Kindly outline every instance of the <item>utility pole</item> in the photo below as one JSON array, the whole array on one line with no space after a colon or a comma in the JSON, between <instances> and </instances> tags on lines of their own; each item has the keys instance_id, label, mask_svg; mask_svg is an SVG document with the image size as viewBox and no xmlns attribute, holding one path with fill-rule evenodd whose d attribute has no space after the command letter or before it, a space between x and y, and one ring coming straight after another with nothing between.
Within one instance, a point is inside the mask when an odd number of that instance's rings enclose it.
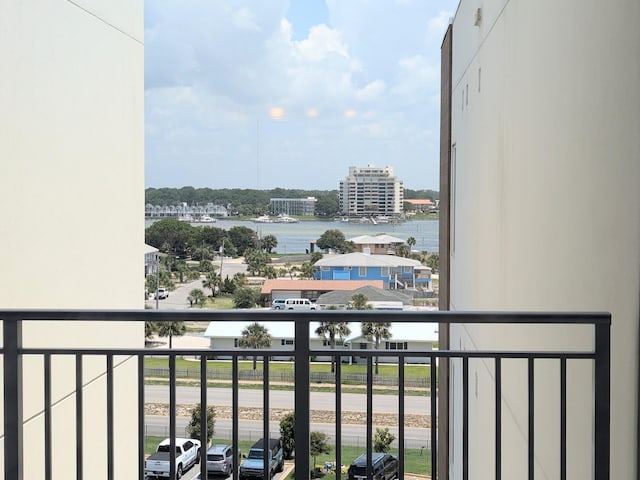
<instances>
[{"instance_id":1,"label":"utility pole","mask_svg":"<svg viewBox=\"0 0 640 480\"><path fill-rule=\"evenodd\" d=\"M159 282L159 258L157 252L156 254L155 269L156 283L155 294L156 310L160 309L159 308L159 300L158 296Z\"/></svg>"}]
</instances>

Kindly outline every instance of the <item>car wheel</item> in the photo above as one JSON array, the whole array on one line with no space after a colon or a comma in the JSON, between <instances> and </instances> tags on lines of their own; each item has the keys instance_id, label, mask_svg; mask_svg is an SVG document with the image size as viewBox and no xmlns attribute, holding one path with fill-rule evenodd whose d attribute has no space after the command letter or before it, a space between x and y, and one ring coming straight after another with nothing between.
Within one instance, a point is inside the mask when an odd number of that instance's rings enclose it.
<instances>
[{"instance_id":1,"label":"car wheel","mask_svg":"<svg viewBox=\"0 0 640 480\"><path fill-rule=\"evenodd\" d=\"M182 477L182 466L183 465L179 464L176 471L176 478L179 479Z\"/></svg>"},{"instance_id":2,"label":"car wheel","mask_svg":"<svg viewBox=\"0 0 640 480\"><path fill-rule=\"evenodd\" d=\"M200 463L200 450L197 450L197 453L195 463L198 464Z\"/></svg>"}]
</instances>

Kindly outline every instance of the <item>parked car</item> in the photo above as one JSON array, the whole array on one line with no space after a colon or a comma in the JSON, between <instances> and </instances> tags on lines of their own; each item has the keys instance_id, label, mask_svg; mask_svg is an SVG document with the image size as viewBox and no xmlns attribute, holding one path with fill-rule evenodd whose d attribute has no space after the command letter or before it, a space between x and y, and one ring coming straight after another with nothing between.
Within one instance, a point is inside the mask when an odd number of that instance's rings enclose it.
<instances>
[{"instance_id":1,"label":"parked car","mask_svg":"<svg viewBox=\"0 0 640 480\"><path fill-rule=\"evenodd\" d=\"M279 309L284 309L285 303L285 299L273 299L271 303L271 308L274 309L278 310Z\"/></svg>"},{"instance_id":2,"label":"parked car","mask_svg":"<svg viewBox=\"0 0 640 480\"><path fill-rule=\"evenodd\" d=\"M386 453L374 452L372 455L372 471L374 480L389 480L398 478L398 461L396 457ZM367 458L366 452L353 461L348 470L348 480L358 480L367 478L366 464Z\"/></svg>"},{"instance_id":3,"label":"parked car","mask_svg":"<svg viewBox=\"0 0 640 480\"><path fill-rule=\"evenodd\" d=\"M195 464L199 462L200 454L200 442L196 440L181 438L175 438L175 445L176 450L175 457L175 466L176 477L180 479L183 473ZM170 454L171 450L169 437L158 445L156 452L151 455L145 462L145 474L149 477L153 478L170 476Z\"/></svg>"},{"instance_id":4,"label":"parked car","mask_svg":"<svg viewBox=\"0 0 640 480\"><path fill-rule=\"evenodd\" d=\"M233 472L233 467L236 456L233 453L233 446L220 444L211 446L207 451L207 474L210 475L221 474L227 477Z\"/></svg>"},{"instance_id":5,"label":"parked car","mask_svg":"<svg viewBox=\"0 0 640 480\"><path fill-rule=\"evenodd\" d=\"M269 470L268 475L264 475L264 453L265 443L264 439L258 440L250 449L247 457L239 468L239 479L244 480L253 478L258 479L271 479L276 473L284 471L284 460L282 444L280 438L269 438L268 453Z\"/></svg>"},{"instance_id":6,"label":"parked car","mask_svg":"<svg viewBox=\"0 0 640 480\"><path fill-rule=\"evenodd\" d=\"M317 310L317 305L313 303L308 299L304 298L290 298L285 300L284 308L287 310Z\"/></svg>"},{"instance_id":7,"label":"parked car","mask_svg":"<svg viewBox=\"0 0 640 480\"><path fill-rule=\"evenodd\" d=\"M164 299L168 298L169 294L169 290L163 287L159 287L157 291L158 299Z\"/></svg>"}]
</instances>

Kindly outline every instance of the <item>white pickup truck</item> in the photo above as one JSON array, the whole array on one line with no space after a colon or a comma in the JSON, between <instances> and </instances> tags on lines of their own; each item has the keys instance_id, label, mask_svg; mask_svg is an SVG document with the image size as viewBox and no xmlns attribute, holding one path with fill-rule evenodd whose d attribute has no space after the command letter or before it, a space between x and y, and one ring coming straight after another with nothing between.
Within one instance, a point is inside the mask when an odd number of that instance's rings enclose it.
<instances>
[{"instance_id":1,"label":"white pickup truck","mask_svg":"<svg viewBox=\"0 0 640 480\"><path fill-rule=\"evenodd\" d=\"M183 473L198 462L200 458L200 441L192 439L175 438L176 452L175 458L176 466L176 478L181 478ZM153 478L170 476L170 439L165 439L159 444L155 453L148 457L145 463L145 474L149 477Z\"/></svg>"}]
</instances>

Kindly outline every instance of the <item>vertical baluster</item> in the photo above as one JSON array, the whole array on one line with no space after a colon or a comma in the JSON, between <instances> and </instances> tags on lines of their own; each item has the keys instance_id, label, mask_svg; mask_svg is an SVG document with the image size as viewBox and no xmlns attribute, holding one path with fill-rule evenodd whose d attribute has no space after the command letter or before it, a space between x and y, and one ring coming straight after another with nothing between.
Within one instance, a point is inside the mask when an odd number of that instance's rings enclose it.
<instances>
[{"instance_id":1,"label":"vertical baluster","mask_svg":"<svg viewBox=\"0 0 640 480\"><path fill-rule=\"evenodd\" d=\"M534 359L529 357L528 362L528 412L529 416L528 425L528 480L534 480L534 442L535 438L534 433L534 417L535 413L534 406Z\"/></svg>"},{"instance_id":2,"label":"vertical baluster","mask_svg":"<svg viewBox=\"0 0 640 480\"><path fill-rule=\"evenodd\" d=\"M233 450L234 454L233 471L233 479L238 480L239 465L239 458L240 458L238 446L239 438L239 401L238 356L234 355L232 358L232 437Z\"/></svg>"},{"instance_id":3,"label":"vertical baluster","mask_svg":"<svg viewBox=\"0 0 640 480\"><path fill-rule=\"evenodd\" d=\"M468 480L469 476L469 383L469 358L465 356L462 360L462 370L463 392L463 461L463 480Z\"/></svg>"},{"instance_id":4,"label":"vertical baluster","mask_svg":"<svg viewBox=\"0 0 640 480\"><path fill-rule=\"evenodd\" d=\"M398 417L399 449L398 458L399 456L398 474L399 478L404 478L405 450L405 428L404 424L405 412L405 398L404 394L405 378L405 370L404 355L400 355L398 362L398 370L399 374L398 385Z\"/></svg>"},{"instance_id":5,"label":"vertical baluster","mask_svg":"<svg viewBox=\"0 0 640 480\"><path fill-rule=\"evenodd\" d=\"M76 480L83 480L83 394L83 358L81 354L77 354L75 357L75 385L76 407ZM144 453L143 449L141 447L142 453ZM139 477L142 478L142 473Z\"/></svg>"},{"instance_id":6,"label":"vertical baluster","mask_svg":"<svg viewBox=\"0 0 640 480\"><path fill-rule=\"evenodd\" d=\"M176 479L176 461L175 463L176 455L176 359L172 352L169 355L169 392L170 402L169 406L170 428L170 453L169 457L170 461L169 469L170 479L172 480Z\"/></svg>"},{"instance_id":7,"label":"vertical baluster","mask_svg":"<svg viewBox=\"0 0 640 480\"><path fill-rule=\"evenodd\" d=\"M207 464L206 464L208 440L207 435L208 426L207 411L207 356L203 353L200 357L200 388L201 398L200 396L201 410L200 424L201 426L200 439L201 443L200 460L200 464L201 478L207 478Z\"/></svg>"},{"instance_id":8,"label":"vertical baluster","mask_svg":"<svg viewBox=\"0 0 640 480\"><path fill-rule=\"evenodd\" d=\"M107 387L107 476L108 480L114 480L114 466L115 462L114 453L114 360L113 355L107 353L107 370L106 375Z\"/></svg>"},{"instance_id":9,"label":"vertical baluster","mask_svg":"<svg viewBox=\"0 0 640 480\"><path fill-rule=\"evenodd\" d=\"M342 477L341 467L342 463L342 457L341 453L342 445L342 408L341 385L342 381L341 376L341 362L342 364L341 356L338 355L335 357L336 361L335 380L336 384L336 463L335 467L336 475L336 479L340 480Z\"/></svg>"},{"instance_id":10,"label":"vertical baluster","mask_svg":"<svg viewBox=\"0 0 640 480\"><path fill-rule=\"evenodd\" d=\"M372 458L372 452L373 434L372 430L373 404L373 379L372 356L367 356L367 398L366 421L366 471L367 479L373 479Z\"/></svg>"},{"instance_id":11,"label":"vertical baluster","mask_svg":"<svg viewBox=\"0 0 640 480\"><path fill-rule=\"evenodd\" d=\"M44 357L44 441L45 445L44 458L44 466L45 480L51 480L52 476L52 460L51 455L52 445L52 439L51 396L51 354L45 354Z\"/></svg>"},{"instance_id":12,"label":"vertical baluster","mask_svg":"<svg viewBox=\"0 0 640 480\"><path fill-rule=\"evenodd\" d=\"M501 480L501 469L502 471L501 458L502 439L501 432L501 408L502 404L501 399L501 358L497 357L495 359L495 470L496 480Z\"/></svg>"},{"instance_id":13,"label":"vertical baluster","mask_svg":"<svg viewBox=\"0 0 640 480\"><path fill-rule=\"evenodd\" d=\"M567 428L567 414L566 409L567 405L566 392L567 394L566 385L566 372L567 358L560 358L560 404L561 402L560 411L561 416L560 423L561 421L560 429L561 427L560 440L560 480L566 480L566 450Z\"/></svg>"},{"instance_id":14,"label":"vertical baluster","mask_svg":"<svg viewBox=\"0 0 640 480\"><path fill-rule=\"evenodd\" d=\"M138 397L138 455L139 473L138 479L145 479L145 398L145 375L144 370L145 356L140 353L137 357Z\"/></svg>"},{"instance_id":15,"label":"vertical baluster","mask_svg":"<svg viewBox=\"0 0 640 480\"><path fill-rule=\"evenodd\" d=\"M437 478L438 465L437 458L437 421L438 417L437 412L437 370L434 356L430 356L430 390L431 398L430 396L431 404L431 475L432 479Z\"/></svg>"},{"instance_id":16,"label":"vertical baluster","mask_svg":"<svg viewBox=\"0 0 640 480\"><path fill-rule=\"evenodd\" d=\"M296 472L300 472L300 478L306 478L310 469L310 417L309 406L310 402L309 381L310 343L309 324L308 320L301 318L295 319L295 390L294 394L295 402L295 422L294 433L296 453L296 458L295 462Z\"/></svg>"}]
</instances>

